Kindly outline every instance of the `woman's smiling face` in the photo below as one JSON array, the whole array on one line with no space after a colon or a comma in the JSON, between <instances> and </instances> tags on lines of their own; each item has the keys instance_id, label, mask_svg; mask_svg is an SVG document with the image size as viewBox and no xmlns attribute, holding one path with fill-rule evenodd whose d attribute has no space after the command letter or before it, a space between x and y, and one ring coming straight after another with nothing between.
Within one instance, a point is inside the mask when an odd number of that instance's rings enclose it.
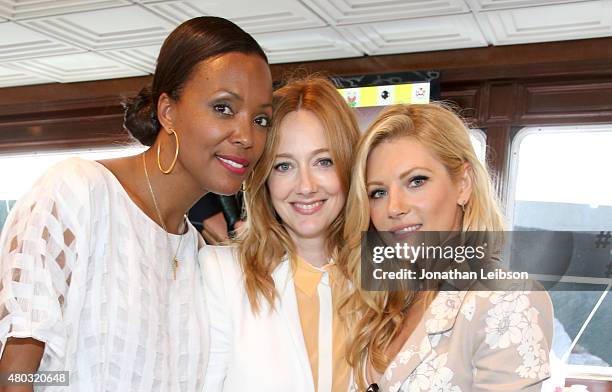
<instances>
[{"instance_id":1,"label":"woman's smiling face","mask_svg":"<svg viewBox=\"0 0 612 392\"><path fill-rule=\"evenodd\" d=\"M416 230L431 231L452 231L460 229L462 214L461 205L469 197L469 190L463 180L454 182L444 165L421 143L410 137L401 137L384 141L371 150L366 167L366 185L369 201L371 221L377 230L391 232L396 239L404 238Z\"/></svg>"},{"instance_id":2,"label":"woman's smiling face","mask_svg":"<svg viewBox=\"0 0 612 392\"><path fill-rule=\"evenodd\" d=\"M172 126L180 136L180 143L179 165L189 173L204 191L210 191L220 194L232 194L238 191L245 177L259 159L262 154L272 113L272 82L268 64L258 55L230 52L204 61L195 69L193 74L183 87L179 101L172 101L165 95L168 103L164 106Z\"/></svg>"},{"instance_id":3,"label":"woman's smiling face","mask_svg":"<svg viewBox=\"0 0 612 392\"><path fill-rule=\"evenodd\" d=\"M283 118L279 128L279 142L272 170L268 178L267 183L273 207L295 242L301 239L325 238L329 227L338 216L344 205L346 197L330 151L331 147L328 142L323 124L313 112L306 110L299 110L290 113Z\"/></svg>"}]
</instances>

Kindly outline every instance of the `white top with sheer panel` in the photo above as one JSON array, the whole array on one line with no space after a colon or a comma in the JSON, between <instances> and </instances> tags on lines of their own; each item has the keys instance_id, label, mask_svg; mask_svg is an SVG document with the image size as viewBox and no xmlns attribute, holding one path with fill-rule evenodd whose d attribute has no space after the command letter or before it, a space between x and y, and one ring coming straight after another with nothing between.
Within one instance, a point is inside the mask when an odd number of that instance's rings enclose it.
<instances>
[{"instance_id":1,"label":"white top with sheer panel","mask_svg":"<svg viewBox=\"0 0 612 392\"><path fill-rule=\"evenodd\" d=\"M170 249L165 231L145 214L130 198L115 176L101 164L73 157L52 167L13 208L0 238L0 355L8 337L32 337L46 344L39 370L69 370L70 386L65 389L51 388L49 390L88 391L201 391L208 357L208 319L203 293L203 283L197 252L203 241L191 223L178 251L179 267L174 281L171 262L181 236L170 234Z\"/></svg>"}]
</instances>

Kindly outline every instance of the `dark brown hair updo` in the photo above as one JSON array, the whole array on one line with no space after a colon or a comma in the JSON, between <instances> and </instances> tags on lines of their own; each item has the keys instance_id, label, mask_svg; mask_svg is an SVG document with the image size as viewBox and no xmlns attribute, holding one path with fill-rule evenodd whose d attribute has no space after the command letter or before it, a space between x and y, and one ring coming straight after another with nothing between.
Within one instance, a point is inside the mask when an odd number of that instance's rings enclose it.
<instances>
[{"instance_id":1,"label":"dark brown hair updo","mask_svg":"<svg viewBox=\"0 0 612 392\"><path fill-rule=\"evenodd\" d=\"M124 128L144 145L151 146L154 142L161 127L157 115L157 103L161 93L166 93L175 101L179 101L182 88L189 79L200 62L212 57L231 52L236 52L259 55L267 63L267 57L262 49L252 36L230 21L219 17L205 16L191 19L181 24L167 37L162 46L158 58L152 86L145 87L134 97L125 102Z\"/></svg>"}]
</instances>

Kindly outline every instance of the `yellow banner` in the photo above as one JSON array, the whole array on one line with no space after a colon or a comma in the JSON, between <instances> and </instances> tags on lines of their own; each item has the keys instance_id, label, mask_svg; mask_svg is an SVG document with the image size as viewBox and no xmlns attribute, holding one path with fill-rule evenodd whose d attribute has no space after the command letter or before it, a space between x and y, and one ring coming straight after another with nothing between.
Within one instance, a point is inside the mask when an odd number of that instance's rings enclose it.
<instances>
[{"instance_id":1,"label":"yellow banner","mask_svg":"<svg viewBox=\"0 0 612 392\"><path fill-rule=\"evenodd\" d=\"M429 103L430 99L430 86L428 82L422 83L415 83L395 85L337 89L351 107L359 107L386 106L396 104L422 104Z\"/></svg>"}]
</instances>

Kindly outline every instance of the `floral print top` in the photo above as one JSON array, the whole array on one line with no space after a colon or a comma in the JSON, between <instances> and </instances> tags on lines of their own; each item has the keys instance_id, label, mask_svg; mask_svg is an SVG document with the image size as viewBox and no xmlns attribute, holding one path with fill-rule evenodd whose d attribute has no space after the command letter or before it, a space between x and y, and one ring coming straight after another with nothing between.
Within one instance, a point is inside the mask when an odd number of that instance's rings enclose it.
<instances>
[{"instance_id":1,"label":"floral print top","mask_svg":"<svg viewBox=\"0 0 612 392\"><path fill-rule=\"evenodd\" d=\"M546 291L471 291L440 291L431 304L415 330L386 370L379 383L381 392L394 392L445 391L451 392L470 391L539 391L543 381L550 376L549 356L552 340L552 304Z\"/></svg>"}]
</instances>

